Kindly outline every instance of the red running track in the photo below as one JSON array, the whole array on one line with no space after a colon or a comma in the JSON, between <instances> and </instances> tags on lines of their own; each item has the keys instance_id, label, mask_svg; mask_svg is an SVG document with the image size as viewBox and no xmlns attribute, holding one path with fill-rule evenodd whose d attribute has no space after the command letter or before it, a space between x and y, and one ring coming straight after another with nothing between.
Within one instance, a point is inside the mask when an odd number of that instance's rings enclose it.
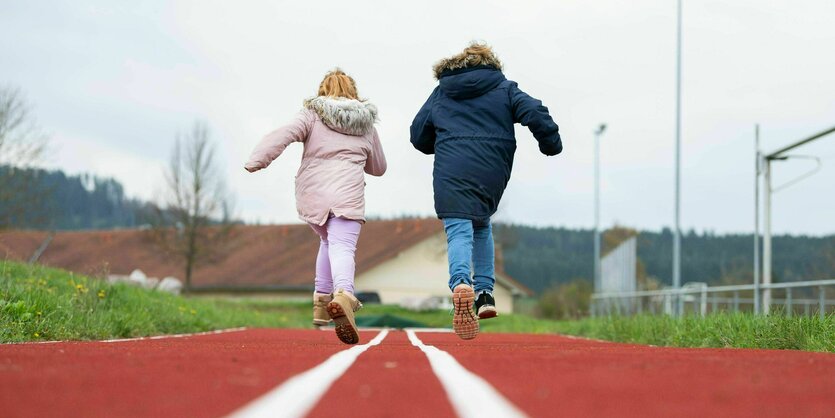
<instances>
[{"instance_id":1,"label":"red running track","mask_svg":"<svg viewBox=\"0 0 835 418\"><path fill-rule=\"evenodd\" d=\"M835 416L835 355L789 351L720 349L680 349L609 343L551 335L483 334L473 341L462 341L452 334L418 333L420 340L452 355L462 366L491 383L513 405L532 416ZM0 417L150 417L169 416L214 417L227 415L278 386L287 379L320 364L331 355L346 348L329 331L257 329L211 335L118 342L69 342L50 344L0 345ZM391 331L380 345L369 347L333 385L311 411L309 416L431 416L435 417L456 416L445 391L434 374L425 355L399 331ZM378 332L362 331L361 339L364 344Z\"/></svg>"}]
</instances>

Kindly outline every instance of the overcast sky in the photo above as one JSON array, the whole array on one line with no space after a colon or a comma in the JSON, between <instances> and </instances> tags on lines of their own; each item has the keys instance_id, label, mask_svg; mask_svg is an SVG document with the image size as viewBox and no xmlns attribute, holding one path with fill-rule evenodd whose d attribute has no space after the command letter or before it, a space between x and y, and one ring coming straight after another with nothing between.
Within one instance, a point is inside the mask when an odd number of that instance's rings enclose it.
<instances>
[{"instance_id":1,"label":"overcast sky","mask_svg":"<svg viewBox=\"0 0 835 418\"><path fill-rule=\"evenodd\" d=\"M301 145L293 146L267 170L249 175L242 167L251 149L264 134L292 118L328 70L339 65L356 79L361 95L378 104L381 119L378 128L390 164L385 177L368 179L367 208L370 215L432 214L431 159L410 147L408 130L412 117L436 84L431 72L432 63L463 48L473 38L491 43L505 64L505 75L548 106L561 129L565 151L557 157L543 157L526 129L517 127L518 150L512 178L496 219L526 224L589 227L593 221L593 129L603 121L610 126L601 140L603 225L619 224L652 230L673 224L675 89L675 1L424 1L276 2L143 1L115 7L113 1L3 1L0 25L0 83L20 87L26 94L42 127L51 133L54 149L48 165L72 173L88 172L118 178L131 196L152 199L160 188L162 170L175 137L198 119L207 121L218 146L229 186L236 196L238 215L252 222L297 222L292 181L299 164ZM771 150L835 125L835 1L814 0L684 0L682 203L682 227L721 232L749 232L753 225L753 125L761 122L763 149ZM817 235L835 231L835 134L795 152L822 158L820 173L774 195L774 230ZM810 160L779 162L774 174L777 186L815 165Z\"/></svg>"}]
</instances>

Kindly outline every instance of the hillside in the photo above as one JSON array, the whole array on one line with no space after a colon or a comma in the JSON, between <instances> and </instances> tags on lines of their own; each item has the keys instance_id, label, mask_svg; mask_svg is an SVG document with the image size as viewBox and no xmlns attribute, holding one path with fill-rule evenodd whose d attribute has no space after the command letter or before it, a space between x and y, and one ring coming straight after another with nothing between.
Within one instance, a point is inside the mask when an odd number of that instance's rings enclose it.
<instances>
[{"instance_id":1,"label":"hillside","mask_svg":"<svg viewBox=\"0 0 835 418\"><path fill-rule=\"evenodd\" d=\"M85 175L68 176L63 171L51 171L39 169L23 169L0 166L0 177L10 182L0 200L0 228L73 230L84 229L106 229L126 227L135 227L143 224L152 212L152 206L148 203L126 197L122 185L114 179Z\"/></svg>"}]
</instances>

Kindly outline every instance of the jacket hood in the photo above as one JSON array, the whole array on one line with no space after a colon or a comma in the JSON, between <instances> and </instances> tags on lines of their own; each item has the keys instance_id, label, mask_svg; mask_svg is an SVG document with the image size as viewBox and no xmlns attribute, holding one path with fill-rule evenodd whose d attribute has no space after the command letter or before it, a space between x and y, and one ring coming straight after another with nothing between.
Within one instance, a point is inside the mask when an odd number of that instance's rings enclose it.
<instances>
[{"instance_id":1,"label":"jacket hood","mask_svg":"<svg viewBox=\"0 0 835 418\"><path fill-rule=\"evenodd\" d=\"M440 81L443 73L450 71L483 66L488 66L500 71L503 69L503 65L496 55L490 50L475 54L469 53L466 50L453 56L442 59L433 66L434 77Z\"/></svg>"},{"instance_id":2,"label":"jacket hood","mask_svg":"<svg viewBox=\"0 0 835 418\"><path fill-rule=\"evenodd\" d=\"M377 119L377 107L370 102L338 97L319 96L305 100L304 107L312 110L316 112L326 126L335 131L344 134L356 136L361 136L371 131Z\"/></svg>"},{"instance_id":3,"label":"jacket hood","mask_svg":"<svg viewBox=\"0 0 835 418\"><path fill-rule=\"evenodd\" d=\"M505 78L501 71L489 66L481 66L477 67L450 71L443 74L439 82L440 88L448 97L455 99L467 99L480 96L497 87Z\"/></svg>"}]
</instances>

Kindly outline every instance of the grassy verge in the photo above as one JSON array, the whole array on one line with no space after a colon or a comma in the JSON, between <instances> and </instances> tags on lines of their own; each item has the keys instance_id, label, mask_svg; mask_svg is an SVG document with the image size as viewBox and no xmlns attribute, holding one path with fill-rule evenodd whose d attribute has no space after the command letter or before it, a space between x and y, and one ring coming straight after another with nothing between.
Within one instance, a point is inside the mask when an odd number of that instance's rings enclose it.
<instances>
[{"instance_id":1,"label":"grassy verge","mask_svg":"<svg viewBox=\"0 0 835 418\"><path fill-rule=\"evenodd\" d=\"M830 315L825 318L800 316L788 317L781 315L759 316L743 313L732 314L720 313L701 318L693 316L681 318L673 318L665 316L610 317L600 318L588 318L581 320L556 323L555 331L562 333L611 341L681 347L723 347L746 348L783 349L835 352L835 315Z\"/></svg>"},{"instance_id":2,"label":"grassy verge","mask_svg":"<svg viewBox=\"0 0 835 418\"><path fill-rule=\"evenodd\" d=\"M0 261L0 342L12 342L46 340L74 340L120 338L177 333L187 333L240 326L309 328L311 308L310 302L283 302L264 300L215 299L186 298L119 284L115 285L60 270L11 262ZM705 318L689 317L678 319L656 316L588 318L574 321L557 321L537 319L522 315L503 315L496 319L481 322L482 330L486 332L559 333L621 342L684 347L723 347L789 349L835 352L835 314L823 319L816 317L786 317L779 315L757 317L747 314L715 314ZM451 315L445 311L416 312L394 306L380 305L366 305L359 315L392 315L420 322L430 327L450 327Z\"/></svg>"},{"instance_id":3,"label":"grassy verge","mask_svg":"<svg viewBox=\"0 0 835 418\"><path fill-rule=\"evenodd\" d=\"M103 281L73 274L65 271L11 262L0 261L0 342L121 338L174 333L185 333L240 326L267 327L292 327L306 325L309 318L298 315L296 306L287 306L285 312L273 310L269 315L256 309L176 296L161 292L150 291L121 284L111 285Z\"/></svg>"}]
</instances>

